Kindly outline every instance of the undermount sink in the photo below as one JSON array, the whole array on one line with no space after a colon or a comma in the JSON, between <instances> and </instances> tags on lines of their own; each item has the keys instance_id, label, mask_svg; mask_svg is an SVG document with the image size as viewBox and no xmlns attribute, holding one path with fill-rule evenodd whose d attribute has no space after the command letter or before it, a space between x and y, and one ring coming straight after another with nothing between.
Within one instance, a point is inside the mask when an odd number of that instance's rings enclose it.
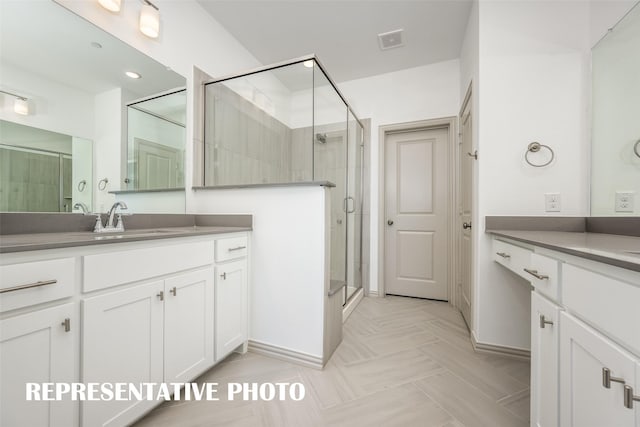
<instances>
[{"instance_id":1,"label":"undermount sink","mask_svg":"<svg viewBox=\"0 0 640 427\"><path fill-rule=\"evenodd\" d=\"M149 229L147 230L131 230L122 232L110 233L108 232L98 233L94 236L94 240L104 240L117 239L128 238L143 237L160 234L167 233L171 233L171 230L155 229Z\"/></svg>"}]
</instances>

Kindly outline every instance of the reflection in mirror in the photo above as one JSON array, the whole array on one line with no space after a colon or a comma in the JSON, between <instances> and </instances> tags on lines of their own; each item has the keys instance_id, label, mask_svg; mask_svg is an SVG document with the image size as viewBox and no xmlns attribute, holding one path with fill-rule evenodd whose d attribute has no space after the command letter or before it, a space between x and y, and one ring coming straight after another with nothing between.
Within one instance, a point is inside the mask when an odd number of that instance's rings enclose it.
<instances>
[{"instance_id":1,"label":"reflection in mirror","mask_svg":"<svg viewBox=\"0 0 640 427\"><path fill-rule=\"evenodd\" d=\"M136 101L128 104L127 113L127 126L128 130L127 145L127 190L147 190L184 188L184 165L186 109L186 89L154 96L148 99Z\"/></svg>"},{"instance_id":2,"label":"reflection in mirror","mask_svg":"<svg viewBox=\"0 0 640 427\"><path fill-rule=\"evenodd\" d=\"M598 216L623 215L640 215L640 36L640 4L636 5L592 50L592 100L593 104L591 194L591 215Z\"/></svg>"},{"instance_id":3,"label":"reflection in mirror","mask_svg":"<svg viewBox=\"0 0 640 427\"><path fill-rule=\"evenodd\" d=\"M89 210L92 206L92 196L93 154L92 141L85 139L0 120L0 211L15 212L71 212L75 203L83 203Z\"/></svg>"},{"instance_id":4,"label":"reflection in mirror","mask_svg":"<svg viewBox=\"0 0 640 427\"><path fill-rule=\"evenodd\" d=\"M37 130L72 136L74 140L79 138L93 142L93 149L83 155L75 153L88 145L72 145L71 151L62 153L71 156L74 170L82 167L76 160L93 153L83 166L92 171L86 180L86 188L82 193L88 200L82 201L94 210L107 211L115 199L114 191L130 188L123 181L128 172L125 161L127 154L126 130L127 104L186 86L186 79L113 36L96 27L53 1L0 1L0 56L0 90L26 98L29 112L26 116L14 112L15 97L0 92L0 119ZM33 185L24 185L22 190L27 192L13 198L25 200L21 208L1 204L0 209L70 211L69 203L56 204L52 195L48 195L46 206L38 206L30 201L42 198ZM183 186L183 158L170 187ZM76 194L69 194L63 185L62 198L69 197L75 202ZM141 78L134 79L124 74L128 71L135 71ZM106 187L98 189L98 181L108 179ZM34 174L35 170L22 170L22 174ZM73 189L78 186L72 171ZM33 177L48 182L53 178ZM158 142L147 135L146 141ZM143 205L136 212L145 211ZM35 149L29 148L31 156ZM184 213L184 202L180 208ZM9 145L3 138L2 144ZM184 145L184 138L178 143ZM16 155L16 149L10 155Z\"/></svg>"}]
</instances>

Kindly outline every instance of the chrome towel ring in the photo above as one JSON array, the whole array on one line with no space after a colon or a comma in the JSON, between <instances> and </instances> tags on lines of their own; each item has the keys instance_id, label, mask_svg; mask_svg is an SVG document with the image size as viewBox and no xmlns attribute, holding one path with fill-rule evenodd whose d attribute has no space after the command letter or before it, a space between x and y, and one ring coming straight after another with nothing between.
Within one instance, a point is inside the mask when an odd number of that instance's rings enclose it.
<instances>
[{"instance_id":1,"label":"chrome towel ring","mask_svg":"<svg viewBox=\"0 0 640 427\"><path fill-rule=\"evenodd\" d=\"M640 138L639 141L638 139L634 145L634 152L636 156L640 158Z\"/></svg>"},{"instance_id":2,"label":"chrome towel ring","mask_svg":"<svg viewBox=\"0 0 640 427\"><path fill-rule=\"evenodd\" d=\"M109 181L108 178L104 178L100 180L98 184L98 189L101 191L105 190Z\"/></svg>"},{"instance_id":3,"label":"chrome towel ring","mask_svg":"<svg viewBox=\"0 0 640 427\"><path fill-rule=\"evenodd\" d=\"M531 142L528 146L525 155L525 161L530 165L534 167L544 167L550 164L554 160L555 154L553 150L549 146L542 144L538 142ZM536 164L531 162L529 158L529 154L539 152L541 148L545 148L549 151L551 155L550 159L546 162L541 164Z\"/></svg>"}]
</instances>

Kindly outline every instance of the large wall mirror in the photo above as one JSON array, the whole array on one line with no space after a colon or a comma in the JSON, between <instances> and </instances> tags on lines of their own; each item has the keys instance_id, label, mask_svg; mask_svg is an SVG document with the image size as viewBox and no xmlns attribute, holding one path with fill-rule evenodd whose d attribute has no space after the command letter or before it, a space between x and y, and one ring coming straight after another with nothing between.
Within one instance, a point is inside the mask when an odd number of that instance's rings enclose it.
<instances>
[{"instance_id":1,"label":"large wall mirror","mask_svg":"<svg viewBox=\"0 0 640 427\"><path fill-rule=\"evenodd\" d=\"M53 1L2 0L0 4L0 164L0 211L70 212L76 203L81 202L94 211L106 211L115 199L118 191L175 189L184 188L184 155L185 141L186 79ZM181 206L171 208L171 212L184 211L184 197ZM133 213L145 211L144 205L138 203Z\"/></svg>"},{"instance_id":2,"label":"large wall mirror","mask_svg":"<svg viewBox=\"0 0 640 427\"><path fill-rule=\"evenodd\" d=\"M640 2L592 49L592 108L593 112L592 133L591 207L591 215L596 216L627 215L640 216L640 211Z\"/></svg>"}]
</instances>

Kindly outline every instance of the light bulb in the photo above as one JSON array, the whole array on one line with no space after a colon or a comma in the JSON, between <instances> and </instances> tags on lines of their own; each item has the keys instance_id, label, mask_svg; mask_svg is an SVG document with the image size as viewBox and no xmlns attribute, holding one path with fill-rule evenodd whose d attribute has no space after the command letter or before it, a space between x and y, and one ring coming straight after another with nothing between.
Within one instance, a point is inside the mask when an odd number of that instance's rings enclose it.
<instances>
[{"instance_id":1,"label":"light bulb","mask_svg":"<svg viewBox=\"0 0 640 427\"><path fill-rule=\"evenodd\" d=\"M121 7L121 0L98 0L98 3L104 8L112 12L116 13L120 11Z\"/></svg>"},{"instance_id":2,"label":"light bulb","mask_svg":"<svg viewBox=\"0 0 640 427\"><path fill-rule=\"evenodd\" d=\"M28 115L29 113L29 105L27 99L23 98L17 98L14 102L14 112L21 115Z\"/></svg>"},{"instance_id":3,"label":"light bulb","mask_svg":"<svg viewBox=\"0 0 640 427\"><path fill-rule=\"evenodd\" d=\"M139 28L142 33L147 36L151 38L157 38L159 35L160 18L159 11L152 6L147 4L144 4L141 10L139 22Z\"/></svg>"}]
</instances>

